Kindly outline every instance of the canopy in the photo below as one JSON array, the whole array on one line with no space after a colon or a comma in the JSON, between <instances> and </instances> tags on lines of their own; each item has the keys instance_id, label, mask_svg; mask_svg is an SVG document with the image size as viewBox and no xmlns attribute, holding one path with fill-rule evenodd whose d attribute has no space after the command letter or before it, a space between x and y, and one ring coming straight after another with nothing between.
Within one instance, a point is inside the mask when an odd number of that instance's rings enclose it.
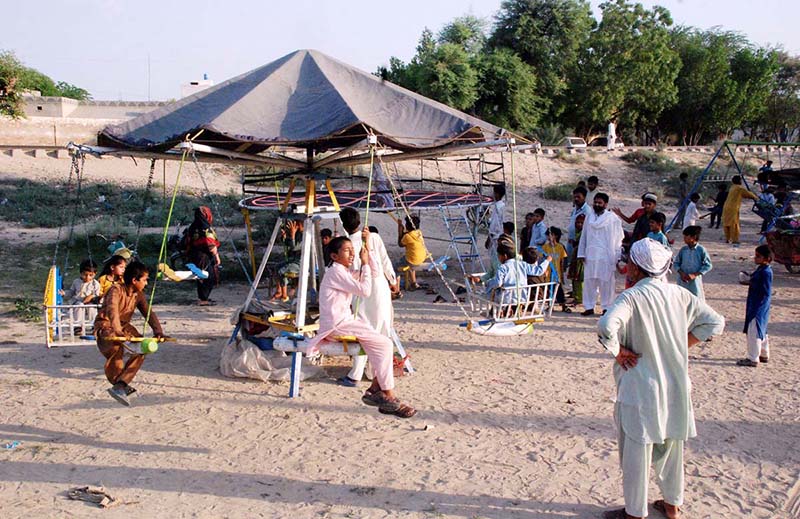
<instances>
[{"instance_id":1,"label":"canopy","mask_svg":"<svg viewBox=\"0 0 800 519\"><path fill-rule=\"evenodd\" d=\"M415 210L436 209L440 207L465 207L491 203L493 198L473 193L452 193L431 191L405 190L401 194L404 204L409 210ZM254 210L278 210L285 199L285 195L269 194L264 194L241 200L239 206ZM366 209L367 192L355 190L337 190L335 194L340 207L350 207L358 209ZM370 210L382 212L395 210L395 204L386 204L380 193L373 192ZM322 207L334 207L328 191L317 191L315 205ZM290 204L303 205L305 201L305 193L293 193Z\"/></svg>"},{"instance_id":2,"label":"canopy","mask_svg":"<svg viewBox=\"0 0 800 519\"><path fill-rule=\"evenodd\" d=\"M314 50L298 50L277 60L124 123L106 127L98 137L98 145L137 151L165 152L190 136L202 132L192 143L236 152L237 156L256 155L271 146L301 148L311 156L322 151L347 148L374 134L380 144L399 151L432 150L457 143L477 144L501 138L504 131L493 125L381 79Z\"/></svg>"}]
</instances>

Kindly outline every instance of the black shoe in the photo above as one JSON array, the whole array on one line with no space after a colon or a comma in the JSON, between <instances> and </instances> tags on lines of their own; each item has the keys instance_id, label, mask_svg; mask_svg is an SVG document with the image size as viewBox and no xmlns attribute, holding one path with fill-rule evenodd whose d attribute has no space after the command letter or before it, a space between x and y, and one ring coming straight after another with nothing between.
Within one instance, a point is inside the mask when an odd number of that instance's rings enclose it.
<instances>
[{"instance_id":1,"label":"black shoe","mask_svg":"<svg viewBox=\"0 0 800 519\"><path fill-rule=\"evenodd\" d=\"M124 386L120 384L116 384L107 390L110 395L121 404L128 407L131 405L127 395L126 390Z\"/></svg>"},{"instance_id":2,"label":"black shoe","mask_svg":"<svg viewBox=\"0 0 800 519\"><path fill-rule=\"evenodd\" d=\"M582 316L590 316L595 315L595 313L593 309L589 309L582 312L581 313Z\"/></svg>"},{"instance_id":3,"label":"black shoe","mask_svg":"<svg viewBox=\"0 0 800 519\"><path fill-rule=\"evenodd\" d=\"M607 312L607 310L605 309L603 310L601 315L605 315Z\"/></svg>"},{"instance_id":4,"label":"black shoe","mask_svg":"<svg viewBox=\"0 0 800 519\"><path fill-rule=\"evenodd\" d=\"M762 363L768 363L769 361L769 357L767 356L759 356L759 362Z\"/></svg>"},{"instance_id":5,"label":"black shoe","mask_svg":"<svg viewBox=\"0 0 800 519\"><path fill-rule=\"evenodd\" d=\"M125 392L128 397L135 396L139 397L138 396L137 390L133 387L129 385L128 384L125 388Z\"/></svg>"},{"instance_id":6,"label":"black shoe","mask_svg":"<svg viewBox=\"0 0 800 519\"><path fill-rule=\"evenodd\" d=\"M757 361L753 361L747 358L745 358L737 361L736 365L738 366L751 367L755 367L759 366Z\"/></svg>"}]
</instances>

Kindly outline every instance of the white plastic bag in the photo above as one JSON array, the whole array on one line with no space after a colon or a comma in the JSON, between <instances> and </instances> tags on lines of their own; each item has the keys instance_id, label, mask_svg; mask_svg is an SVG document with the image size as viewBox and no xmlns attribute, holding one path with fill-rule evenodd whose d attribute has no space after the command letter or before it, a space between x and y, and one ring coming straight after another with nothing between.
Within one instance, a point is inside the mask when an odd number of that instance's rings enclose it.
<instances>
[{"instance_id":1,"label":"white plastic bag","mask_svg":"<svg viewBox=\"0 0 800 519\"><path fill-rule=\"evenodd\" d=\"M222 349L220 361L220 371L224 376L234 378L250 378L265 381L289 381L291 377L291 357L282 352L272 350L262 351L254 344L238 337L232 342L228 342ZM307 360L303 357L301 371L301 380L321 376L324 372L323 368L309 364Z\"/></svg>"}]
</instances>

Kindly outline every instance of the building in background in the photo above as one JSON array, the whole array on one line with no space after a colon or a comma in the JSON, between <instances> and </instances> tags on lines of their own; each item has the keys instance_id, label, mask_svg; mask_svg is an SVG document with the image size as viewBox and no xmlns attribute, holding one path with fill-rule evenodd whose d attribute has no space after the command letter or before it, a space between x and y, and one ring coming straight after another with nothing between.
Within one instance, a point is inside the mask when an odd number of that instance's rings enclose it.
<instances>
[{"instance_id":1,"label":"building in background","mask_svg":"<svg viewBox=\"0 0 800 519\"><path fill-rule=\"evenodd\" d=\"M187 84L181 85L181 98L187 97L206 89L214 85L214 81L208 78L208 75L204 73L203 75L203 79L198 81L192 81Z\"/></svg>"}]
</instances>

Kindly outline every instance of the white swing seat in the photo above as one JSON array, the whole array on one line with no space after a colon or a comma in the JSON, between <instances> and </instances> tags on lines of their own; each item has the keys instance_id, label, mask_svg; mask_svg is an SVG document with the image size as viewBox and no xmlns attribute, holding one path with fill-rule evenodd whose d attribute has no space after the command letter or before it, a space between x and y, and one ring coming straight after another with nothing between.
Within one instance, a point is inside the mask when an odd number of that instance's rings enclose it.
<instances>
[{"instance_id":1,"label":"white swing seat","mask_svg":"<svg viewBox=\"0 0 800 519\"><path fill-rule=\"evenodd\" d=\"M101 305L78 305L63 304L59 305L44 305L44 321L46 328L46 344L48 348L55 346L73 346L91 344L95 339L93 332L94 318L89 319L85 317L91 309L98 310ZM76 319L75 313L83 309L84 319Z\"/></svg>"},{"instance_id":2,"label":"white swing seat","mask_svg":"<svg viewBox=\"0 0 800 519\"><path fill-rule=\"evenodd\" d=\"M520 335L531 331L534 323L541 322L551 316L559 283L553 282L521 285L517 287L503 287L495 289L488 295L482 292L482 288L474 286L468 277L466 284L471 312L482 317L462 324L470 332L482 335L499 336Z\"/></svg>"}]
</instances>

